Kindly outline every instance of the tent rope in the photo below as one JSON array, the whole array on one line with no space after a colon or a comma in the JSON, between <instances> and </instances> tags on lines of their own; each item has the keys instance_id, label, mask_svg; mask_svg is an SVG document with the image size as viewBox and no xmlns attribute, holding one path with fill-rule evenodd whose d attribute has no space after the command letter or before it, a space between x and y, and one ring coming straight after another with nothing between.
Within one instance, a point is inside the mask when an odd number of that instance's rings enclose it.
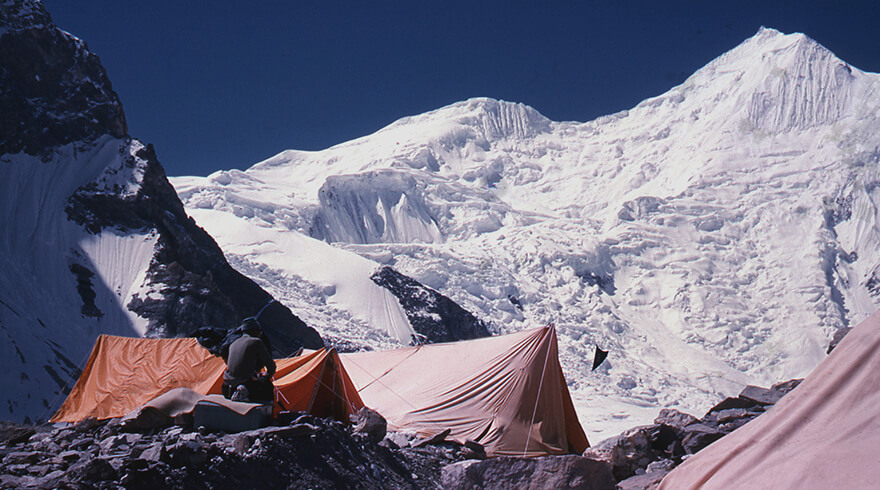
<instances>
[{"instance_id":1,"label":"tent rope","mask_svg":"<svg viewBox=\"0 0 880 490\"><path fill-rule=\"evenodd\" d=\"M310 411L316 395L318 385L325 387L329 390L338 398L348 405L350 412L355 413L354 406L345 392L341 395L335 388L328 385L321 379L325 370L326 366L322 366L321 374L320 378L311 373L308 375L317 382L316 386L312 394L307 411ZM281 389L274 385L275 378L273 376L273 386L276 392L284 402L282 405L279 400L279 405L288 411L292 409L289 401L284 395ZM345 383L343 383L343 387L345 390Z\"/></svg>"},{"instance_id":2,"label":"tent rope","mask_svg":"<svg viewBox=\"0 0 880 490\"><path fill-rule=\"evenodd\" d=\"M359 367L364 372L368 374L373 380L369 384L364 386L364 388L374 383L378 383L382 386L389 392L398 398L413 410L419 412L419 408L412 404L405 398L390 387L380 380L380 378L392 370L390 369L378 377L375 376L351 358L347 360ZM439 428L441 432L449 427L447 427L430 419L425 419L424 421ZM420 348L422 346L417 346L416 349ZM400 362L403 363L406 359Z\"/></svg>"},{"instance_id":3,"label":"tent rope","mask_svg":"<svg viewBox=\"0 0 880 490\"><path fill-rule=\"evenodd\" d=\"M550 345L547 345L547 351L543 366L534 408L530 423L526 442L523 453L523 457L526 457L530 441L535 418L541 393L547 365L549 358L550 350Z\"/></svg>"}]
</instances>

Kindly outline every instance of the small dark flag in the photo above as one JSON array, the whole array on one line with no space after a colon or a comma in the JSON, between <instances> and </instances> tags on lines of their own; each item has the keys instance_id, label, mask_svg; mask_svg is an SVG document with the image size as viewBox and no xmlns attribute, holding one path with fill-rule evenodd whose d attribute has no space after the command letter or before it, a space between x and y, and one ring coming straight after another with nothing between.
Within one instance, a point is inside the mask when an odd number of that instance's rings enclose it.
<instances>
[{"instance_id":1,"label":"small dark flag","mask_svg":"<svg viewBox=\"0 0 880 490\"><path fill-rule=\"evenodd\" d=\"M600 349L598 345L596 345L596 349L593 364L591 372L593 371L602 364L602 363L607 357L609 351L604 351Z\"/></svg>"}]
</instances>

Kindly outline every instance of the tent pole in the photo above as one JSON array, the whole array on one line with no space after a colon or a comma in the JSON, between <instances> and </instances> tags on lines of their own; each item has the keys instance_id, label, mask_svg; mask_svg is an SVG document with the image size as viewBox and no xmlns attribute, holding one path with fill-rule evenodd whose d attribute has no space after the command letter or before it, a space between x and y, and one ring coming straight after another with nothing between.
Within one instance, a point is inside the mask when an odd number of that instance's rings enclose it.
<instances>
[{"instance_id":1,"label":"tent pole","mask_svg":"<svg viewBox=\"0 0 880 490\"><path fill-rule=\"evenodd\" d=\"M307 408L307 412L311 413L315 401L317 396L318 390L323 381L324 374L328 363L332 362L332 357L326 363L322 363L322 367L309 402Z\"/></svg>"},{"instance_id":2,"label":"tent pole","mask_svg":"<svg viewBox=\"0 0 880 490\"><path fill-rule=\"evenodd\" d=\"M543 366L534 408L530 423L526 442L523 453L523 457L525 457L528 451L528 447L530 443L531 434L539 402L548 361L551 347L548 341L547 350ZM550 326L553 329L552 323Z\"/></svg>"}]
</instances>

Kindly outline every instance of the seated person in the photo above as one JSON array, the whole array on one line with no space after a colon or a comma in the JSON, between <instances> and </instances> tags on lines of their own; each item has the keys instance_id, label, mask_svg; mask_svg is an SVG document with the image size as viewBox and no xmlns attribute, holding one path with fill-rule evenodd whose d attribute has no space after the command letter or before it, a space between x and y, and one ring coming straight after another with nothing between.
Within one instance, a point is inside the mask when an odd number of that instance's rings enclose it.
<instances>
[{"instance_id":1,"label":"seated person","mask_svg":"<svg viewBox=\"0 0 880 490\"><path fill-rule=\"evenodd\" d=\"M271 379L276 370L276 366L264 342L260 338L263 332L259 323L255 318L248 318L243 321L242 327L244 334L230 345L222 392L225 397L234 401L273 402L274 390ZM261 371L265 366L266 372Z\"/></svg>"}]
</instances>

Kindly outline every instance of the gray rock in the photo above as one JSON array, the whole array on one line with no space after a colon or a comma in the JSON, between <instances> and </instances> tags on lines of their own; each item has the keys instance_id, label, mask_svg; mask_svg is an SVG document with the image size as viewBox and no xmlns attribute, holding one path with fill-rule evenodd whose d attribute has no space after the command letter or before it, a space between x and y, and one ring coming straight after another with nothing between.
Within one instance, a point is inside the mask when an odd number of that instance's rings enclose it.
<instances>
[{"instance_id":1,"label":"gray rock","mask_svg":"<svg viewBox=\"0 0 880 490\"><path fill-rule=\"evenodd\" d=\"M694 454L725 435L725 433L708 425L700 423L701 424L693 424L688 426L683 429L684 433L682 443L684 449L687 454Z\"/></svg>"},{"instance_id":2,"label":"gray rock","mask_svg":"<svg viewBox=\"0 0 880 490\"><path fill-rule=\"evenodd\" d=\"M500 488L537 489L554 488L615 489L615 483L610 466L606 463L575 455L564 455L533 458L498 457L482 461L471 460L452 464L443 468L441 476L442 487L446 489Z\"/></svg>"},{"instance_id":3,"label":"gray rock","mask_svg":"<svg viewBox=\"0 0 880 490\"><path fill-rule=\"evenodd\" d=\"M774 391L784 395L795 389L804 379L793 379L788 381L780 383L775 384L770 388Z\"/></svg>"},{"instance_id":4,"label":"gray rock","mask_svg":"<svg viewBox=\"0 0 880 490\"><path fill-rule=\"evenodd\" d=\"M689 414L673 409L664 408L660 410L659 414L654 421L655 424L662 424L679 429L691 424L699 422L699 419Z\"/></svg>"},{"instance_id":5,"label":"gray rock","mask_svg":"<svg viewBox=\"0 0 880 490\"><path fill-rule=\"evenodd\" d=\"M193 432L189 433L181 434L178 438L179 441L200 441L202 437L198 432Z\"/></svg>"},{"instance_id":6,"label":"gray rock","mask_svg":"<svg viewBox=\"0 0 880 490\"><path fill-rule=\"evenodd\" d=\"M652 462L670 456L678 440L678 433L671 427L660 424L632 428L617 436L603 441L596 445L589 448L584 452L584 456L606 462L611 466L614 477L619 481L626 479L636 474L639 470L643 470ZM696 426L701 424L692 424L688 427Z\"/></svg>"},{"instance_id":7,"label":"gray rock","mask_svg":"<svg viewBox=\"0 0 880 490\"><path fill-rule=\"evenodd\" d=\"M14 445L28 441L36 432L33 427L2 421L4 422L0 422L0 443L10 445Z\"/></svg>"},{"instance_id":8,"label":"gray rock","mask_svg":"<svg viewBox=\"0 0 880 490\"><path fill-rule=\"evenodd\" d=\"M675 466L675 462L669 459L660 459L662 460L655 461L649 464L646 468L646 473L667 472L671 471Z\"/></svg>"},{"instance_id":9,"label":"gray rock","mask_svg":"<svg viewBox=\"0 0 880 490\"><path fill-rule=\"evenodd\" d=\"M478 460L486 459L487 455L485 449L483 445L471 440L467 440L464 445L461 452L462 457L469 459L480 459Z\"/></svg>"},{"instance_id":10,"label":"gray rock","mask_svg":"<svg viewBox=\"0 0 880 490\"><path fill-rule=\"evenodd\" d=\"M356 416L357 421L353 433L366 435L368 439L377 443L383 440L387 432L387 422L384 417L374 410L367 407L363 407L358 412Z\"/></svg>"},{"instance_id":11,"label":"gray rock","mask_svg":"<svg viewBox=\"0 0 880 490\"><path fill-rule=\"evenodd\" d=\"M290 426L264 429L259 430L260 433L268 435L275 435L281 437L285 437L289 438L309 436L318 433L318 428L310 424L302 423L298 423Z\"/></svg>"},{"instance_id":12,"label":"gray rock","mask_svg":"<svg viewBox=\"0 0 880 490\"><path fill-rule=\"evenodd\" d=\"M759 404L751 399L740 397L728 397L710 409L707 415L711 413L733 408L751 408Z\"/></svg>"},{"instance_id":13,"label":"gray rock","mask_svg":"<svg viewBox=\"0 0 880 490\"><path fill-rule=\"evenodd\" d=\"M414 440L416 440L415 436L408 434L397 432L390 432L386 434L385 442L387 441L395 446L395 447L400 448L409 447Z\"/></svg>"},{"instance_id":14,"label":"gray rock","mask_svg":"<svg viewBox=\"0 0 880 490\"><path fill-rule=\"evenodd\" d=\"M163 441L159 441L154 443L142 451L138 454L138 459L157 462L163 459L165 455L165 447Z\"/></svg>"},{"instance_id":15,"label":"gray rock","mask_svg":"<svg viewBox=\"0 0 880 490\"><path fill-rule=\"evenodd\" d=\"M232 442L230 446L234 451L240 455L247 453L258 439L258 436L251 431L248 432L240 433L232 437Z\"/></svg>"},{"instance_id":16,"label":"gray rock","mask_svg":"<svg viewBox=\"0 0 880 490\"><path fill-rule=\"evenodd\" d=\"M750 385L744 388L740 394L740 398L746 398L762 405L774 405L782 396L782 394L771 389L763 388Z\"/></svg>"},{"instance_id":17,"label":"gray rock","mask_svg":"<svg viewBox=\"0 0 880 490\"><path fill-rule=\"evenodd\" d=\"M726 409L713 414L713 420L719 424L722 424L746 418L751 419L751 412L741 408L737 408L735 409Z\"/></svg>"},{"instance_id":18,"label":"gray rock","mask_svg":"<svg viewBox=\"0 0 880 490\"><path fill-rule=\"evenodd\" d=\"M124 444L126 441L122 436L118 436L114 435L105 438L98 443L100 450L102 454L107 454L113 452L113 450Z\"/></svg>"},{"instance_id":19,"label":"gray rock","mask_svg":"<svg viewBox=\"0 0 880 490\"><path fill-rule=\"evenodd\" d=\"M20 451L18 452L13 452L6 455L3 460L3 463L7 465L24 464L34 464L48 458L48 455L39 451Z\"/></svg>"},{"instance_id":20,"label":"gray rock","mask_svg":"<svg viewBox=\"0 0 880 490\"><path fill-rule=\"evenodd\" d=\"M444 442L451 432L451 429L446 429L431 437L420 440L412 443L412 447L419 448L424 447L429 445L433 445L440 444Z\"/></svg>"},{"instance_id":21,"label":"gray rock","mask_svg":"<svg viewBox=\"0 0 880 490\"><path fill-rule=\"evenodd\" d=\"M53 440L49 439L46 439L31 445L34 450L41 451L49 453L59 453L63 450L62 447Z\"/></svg>"},{"instance_id":22,"label":"gray rock","mask_svg":"<svg viewBox=\"0 0 880 490\"><path fill-rule=\"evenodd\" d=\"M199 466L204 464L208 461L209 456L200 442L196 441L181 441L166 448L172 466L179 467L186 467Z\"/></svg>"},{"instance_id":23,"label":"gray rock","mask_svg":"<svg viewBox=\"0 0 880 490\"><path fill-rule=\"evenodd\" d=\"M97 447L97 443L94 439L86 438L82 438L84 439L79 439L71 443L68 450L75 451L83 451L93 447Z\"/></svg>"},{"instance_id":24,"label":"gray rock","mask_svg":"<svg viewBox=\"0 0 880 490\"><path fill-rule=\"evenodd\" d=\"M16 464L12 464L7 466L6 468L9 473L12 474L21 476L27 474L30 465L26 463L20 463Z\"/></svg>"},{"instance_id":25,"label":"gray rock","mask_svg":"<svg viewBox=\"0 0 880 490\"><path fill-rule=\"evenodd\" d=\"M67 472L75 479L89 482L106 481L112 481L117 479L117 473L115 468L107 460L99 458L94 458L78 463L70 468Z\"/></svg>"},{"instance_id":26,"label":"gray rock","mask_svg":"<svg viewBox=\"0 0 880 490\"><path fill-rule=\"evenodd\" d=\"M32 465L28 468L28 472L33 475L43 476L50 472L50 465Z\"/></svg>"},{"instance_id":27,"label":"gray rock","mask_svg":"<svg viewBox=\"0 0 880 490\"><path fill-rule=\"evenodd\" d=\"M664 471L651 472L631 477L618 483L616 489L619 490L652 490L658 488L662 480L669 472L668 470Z\"/></svg>"},{"instance_id":28,"label":"gray rock","mask_svg":"<svg viewBox=\"0 0 880 490\"><path fill-rule=\"evenodd\" d=\"M11 474L0 474L0 487L5 488L22 488L22 478L19 476L15 476Z\"/></svg>"},{"instance_id":29,"label":"gray rock","mask_svg":"<svg viewBox=\"0 0 880 490\"><path fill-rule=\"evenodd\" d=\"M83 454L78 451L64 451L57 456L66 461L70 462L73 461L79 461L79 459Z\"/></svg>"}]
</instances>

